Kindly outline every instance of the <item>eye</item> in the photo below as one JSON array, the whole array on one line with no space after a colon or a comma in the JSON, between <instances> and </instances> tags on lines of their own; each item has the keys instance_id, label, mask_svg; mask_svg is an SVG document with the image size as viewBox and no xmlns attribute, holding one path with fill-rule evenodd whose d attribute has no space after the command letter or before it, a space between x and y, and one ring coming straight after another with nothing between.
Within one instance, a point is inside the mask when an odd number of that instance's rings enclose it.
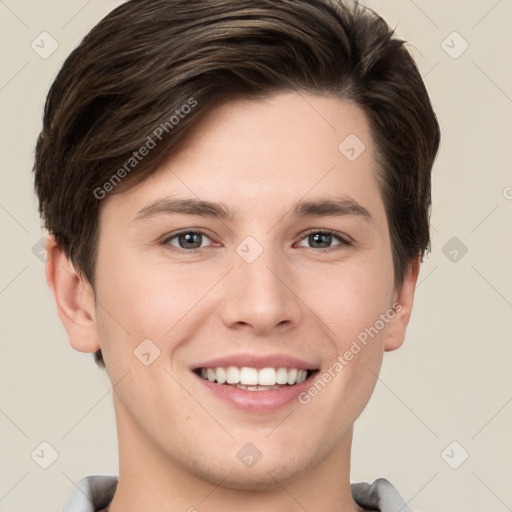
<instances>
[{"instance_id":1,"label":"eye","mask_svg":"<svg viewBox=\"0 0 512 512\"><path fill-rule=\"evenodd\" d=\"M306 240L313 245L311 248L326 249L330 249L339 245L344 246L348 246L352 244L349 241L336 232L329 230L314 230L307 233L305 237L301 240ZM332 246L331 244L334 238L340 242ZM303 246L301 243L299 246Z\"/></svg>"},{"instance_id":2,"label":"eye","mask_svg":"<svg viewBox=\"0 0 512 512\"><path fill-rule=\"evenodd\" d=\"M192 251L197 250L202 248L202 242L204 238L210 239L204 231L200 230L190 230L188 231L184 231L170 236L163 240L163 244L170 245L179 249ZM170 241L174 240L175 238L178 244L177 246Z\"/></svg>"},{"instance_id":3,"label":"eye","mask_svg":"<svg viewBox=\"0 0 512 512\"><path fill-rule=\"evenodd\" d=\"M190 252L207 247L202 244L205 238L211 241L206 232L199 230L189 230L173 234L162 241L163 245L169 245L179 250ZM305 235L302 239L311 244L310 248L317 249L332 249L338 246L350 246L351 242L335 231L329 230L312 230ZM338 243L331 245L336 239ZM298 246L304 246L301 242Z\"/></svg>"}]
</instances>

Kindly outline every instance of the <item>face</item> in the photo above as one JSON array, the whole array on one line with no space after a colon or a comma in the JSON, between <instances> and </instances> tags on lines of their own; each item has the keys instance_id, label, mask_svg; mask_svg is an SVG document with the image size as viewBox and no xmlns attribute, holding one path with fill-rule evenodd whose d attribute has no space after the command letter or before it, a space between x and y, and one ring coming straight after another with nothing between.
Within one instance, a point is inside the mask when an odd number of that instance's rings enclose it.
<instances>
[{"instance_id":1,"label":"face","mask_svg":"<svg viewBox=\"0 0 512 512\"><path fill-rule=\"evenodd\" d=\"M375 150L363 111L352 103L329 96L283 93L262 101L236 101L214 111L200 123L184 148L143 183L125 192L110 195L102 204L96 272L96 300L93 322L112 383L120 441L126 457L152 453L152 460L199 476L235 488L257 489L287 481L347 451L353 423L371 396L388 338L401 330L392 307L400 292L393 287L393 269L388 224L376 177Z\"/></svg>"}]
</instances>

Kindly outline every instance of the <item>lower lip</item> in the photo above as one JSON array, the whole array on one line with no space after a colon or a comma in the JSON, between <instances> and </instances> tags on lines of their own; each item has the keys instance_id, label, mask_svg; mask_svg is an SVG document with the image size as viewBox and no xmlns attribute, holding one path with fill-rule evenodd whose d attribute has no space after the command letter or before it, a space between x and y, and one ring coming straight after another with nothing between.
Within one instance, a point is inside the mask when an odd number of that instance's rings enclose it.
<instances>
[{"instance_id":1,"label":"lower lip","mask_svg":"<svg viewBox=\"0 0 512 512\"><path fill-rule=\"evenodd\" d=\"M308 379L301 383L291 386L286 386L279 389L264 391L251 391L240 389L233 385L220 384L211 382L194 373L195 377L200 380L207 390L232 406L247 412L261 413L272 412L280 409L288 405L296 400L298 401L298 396L309 388L318 372L314 371Z\"/></svg>"}]
</instances>

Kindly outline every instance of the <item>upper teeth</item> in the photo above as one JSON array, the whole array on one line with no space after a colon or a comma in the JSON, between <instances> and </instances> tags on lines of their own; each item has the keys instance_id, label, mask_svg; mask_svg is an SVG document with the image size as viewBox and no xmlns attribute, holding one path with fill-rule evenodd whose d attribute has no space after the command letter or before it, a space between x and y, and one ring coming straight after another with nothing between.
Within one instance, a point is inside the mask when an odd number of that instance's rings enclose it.
<instances>
[{"instance_id":1,"label":"upper teeth","mask_svg":"<svg viewBox=\"0 0 512 512\"><path fill-rule=\"evenodd\" d=\"M272 386L278 384L287 384L289 385L298 384L305 381L307 376L307 370L303 369L289 368L279 367L281 368L274 368L270 367L266 368L258 369L250 367L239 367L229 366L230 367L201 368L200 373L203 378L213 382L232 384Z\"/></svg>"}]
</instances>

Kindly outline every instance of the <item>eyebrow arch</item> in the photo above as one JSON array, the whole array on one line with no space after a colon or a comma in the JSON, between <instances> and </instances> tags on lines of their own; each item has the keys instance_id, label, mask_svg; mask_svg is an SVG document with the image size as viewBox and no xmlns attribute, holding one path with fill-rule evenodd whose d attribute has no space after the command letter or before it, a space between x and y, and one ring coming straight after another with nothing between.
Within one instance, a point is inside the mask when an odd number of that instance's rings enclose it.
<instances>
[{"instance_id":1,"label":"eyebrow arch","mask_svg":"<svg viewBox=\"0 0 512 512\"><path fill-rule=\"evenodd\" d=\"M343 197L330 199L307 201L302 201L296 204L292 210L292 214L297 217L304 217L311 216L326 217L328 216L339 217L352 215L359 216L368 222L373 224L374 220L369 211L364 207L351 198Z\"/></svg>"},{"instance_id":2,"label":"eyebrow arch","mask_svg":"<svg viewBox=\"0 0 512 512\"><path fill-rule=\"evenodd\" d=\"M136 216L134 220L145 219L156 215L178 213L176 214L197 215L228 220L233 218L234 216L224 204L194 199L184 199L164 198L156 201L141 209Z\"/></svg>"},{"instance_id":3,"label":"eyebrow arch","mask_svg":"<svg viewBox=\"0 0 512 512\"><path fill-rule=\"evenodd\" d=\"M212 202L190 198L190 199L165 198L156 201L141 209L135 216L135 220L146 219L157 215L178 213L176 214L195 215L220 219L225 220L230 220L236 217L232 211L223 203ZM298 202L292 209L292 215L296 217L337 217L353 215L359 216L371 224L375 222L368 210L351 198L343 197L338 198L304 201Z\"/></svg>"}]
</instances>

